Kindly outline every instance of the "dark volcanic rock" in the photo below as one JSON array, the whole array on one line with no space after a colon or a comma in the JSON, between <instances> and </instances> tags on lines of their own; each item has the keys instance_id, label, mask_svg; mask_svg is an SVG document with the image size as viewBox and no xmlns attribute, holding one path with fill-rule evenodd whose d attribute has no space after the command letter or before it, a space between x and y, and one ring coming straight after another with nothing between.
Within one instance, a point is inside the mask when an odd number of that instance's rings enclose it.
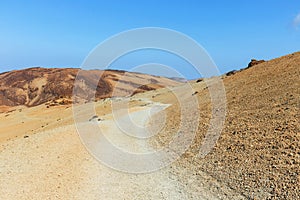
<instances>
[{"instance_id":1,"label":"dark volcanic rock","mask_svg":"<svg viewBox=\"0 0 300 200\"><path fill-rule=\"evenodd\" d=\"M266 62L264 61L266 60L261 60L251 59L250 63L249 63L247 68L253 67L253 66L258 64Z\"/></svg>"},{"instance_id":2,"label":"dark volcanic rock","mask_svg":"<svg viewBox=\"0 0 300 200\"><path fill-rule=\"evenodd\" d=\"M239 71L235 70L233 70L228 72L227 71L226 76L230 76L235 74Z\"/></svg>"}]
</instances>

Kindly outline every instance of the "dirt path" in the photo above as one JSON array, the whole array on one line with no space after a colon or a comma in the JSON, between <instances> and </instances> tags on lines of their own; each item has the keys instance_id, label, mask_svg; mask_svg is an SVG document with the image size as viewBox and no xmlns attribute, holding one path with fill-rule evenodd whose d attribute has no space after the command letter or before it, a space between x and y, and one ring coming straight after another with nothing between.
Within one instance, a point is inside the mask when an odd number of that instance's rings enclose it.
<instances>
[{"instance_id":1,"label":"dirt path","mask_svg":"<svg viewBox=\"0 0 300 200\"><path fill-rule=\"evenodd\" d=\"M127 200L138 199L214 199L242 199L242 197L236 195L229 189L222 186L214 180L207 178L209 177L200 171L196 176L188 163L174 163L173 165L152 173L144 174L132 174L120 172L110 168L96 161L86 150L82 144L76 132L74 125L69 125L32 135L28 138L19 138L9 141L0 144L2 150L0 153L0 199L93 199L116 200L123 199ZM147 142L142 142L124 134L120 131L114 122L111 115L106 115L101 122L89 121L85 123L98 123L109 140L120 147L136 153L146 152L152 149ZM130 117L138 126L145 127L147 121L150 116L159 110L159 106L148 101L146 106L141 106L133 108L129 113ZM218 195L212 188L223 188Z\"/></svg>"}]
</instances>

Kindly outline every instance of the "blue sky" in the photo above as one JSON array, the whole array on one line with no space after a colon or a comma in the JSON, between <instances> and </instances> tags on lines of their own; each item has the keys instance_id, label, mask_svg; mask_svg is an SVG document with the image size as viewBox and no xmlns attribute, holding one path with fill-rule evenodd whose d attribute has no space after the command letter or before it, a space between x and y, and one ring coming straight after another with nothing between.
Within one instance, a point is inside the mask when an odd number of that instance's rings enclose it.
<instances>
[{"instance_id":1,"label":"blue sky","mask_svg":"<svg viewBox=\"0 0 300 200\"><path fill-rule=\"evenodd\" d=\"M160 27L172 29L183 33L193 38L206 49L217 65L222 73L234 69L245 67L251 58L264 59L271 59L300 50L300 0L281 1L275 0L254 0L244 1L238 0L224 1L220 0L200 1L169 1L165 0L137 1L114 1L61 1L57 0L45 1L28 1L1 0L0 5L0 71L26 68L34 66L53 67L79 67L85 58L94 47L107 38L120 32L135 28L146 27ZM147 56L145 51L144 55L131 56L115 63L114 68L121 68L128 69L142 62L151 62L169 59L166 64L175 66L176 70L181 71L188 78L196 78L195 73L179 61L168 56L161 56L154 54ZM141 59L136 61L137 56Z\"/></svg>"}]
</instances>

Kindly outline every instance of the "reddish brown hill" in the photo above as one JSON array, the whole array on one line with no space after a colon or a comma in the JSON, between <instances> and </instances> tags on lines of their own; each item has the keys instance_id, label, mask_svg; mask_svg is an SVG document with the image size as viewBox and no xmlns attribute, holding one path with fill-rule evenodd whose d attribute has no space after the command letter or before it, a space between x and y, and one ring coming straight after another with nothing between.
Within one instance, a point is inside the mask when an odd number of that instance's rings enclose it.
<instances>
[{"instance_id":1,"label":"reddish brown hill","mask_svg":"<svg viewBox=\"0 0 300 200\"><path fill-rule=\"evenodd\" d=\"M55 101L63 104L66 103L70 103L73 93L75 79L80 80L79 84L77 85L76 89L82 98L91 100L92 96L89 96L95 88L96 90L95 97L98 99L114 96L123 96L132 95L136 93L152 90L166 86L172 86L177 84L178 82L166 78L137 73L114 70L101 71L97 70L84 71L80 70L80 74L77 76L79 69L69 68L64 69L50 68L29 68L29 69L13 71L0 74L0 105L13 106L21 105L34 106L42 104L51 101Z\"/></svg>"}]
</instances>

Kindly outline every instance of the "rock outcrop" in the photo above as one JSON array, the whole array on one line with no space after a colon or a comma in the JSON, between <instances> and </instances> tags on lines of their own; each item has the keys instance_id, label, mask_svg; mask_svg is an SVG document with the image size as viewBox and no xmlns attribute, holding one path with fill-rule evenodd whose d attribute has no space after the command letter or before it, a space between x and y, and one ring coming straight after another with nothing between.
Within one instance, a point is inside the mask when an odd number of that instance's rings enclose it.
<instances>
[{"instance_id":1,"label":"rock outcrop","mask_svg":"<svg viewBox=\"0 0 300 200\"><path fill-rule=\"evenodd\" d=\"M265 62L265 60L261 60L251 59L250 63L248 64L247 68L254 67L252 66L257 65Z\"/></svg>"}]
</instances>

